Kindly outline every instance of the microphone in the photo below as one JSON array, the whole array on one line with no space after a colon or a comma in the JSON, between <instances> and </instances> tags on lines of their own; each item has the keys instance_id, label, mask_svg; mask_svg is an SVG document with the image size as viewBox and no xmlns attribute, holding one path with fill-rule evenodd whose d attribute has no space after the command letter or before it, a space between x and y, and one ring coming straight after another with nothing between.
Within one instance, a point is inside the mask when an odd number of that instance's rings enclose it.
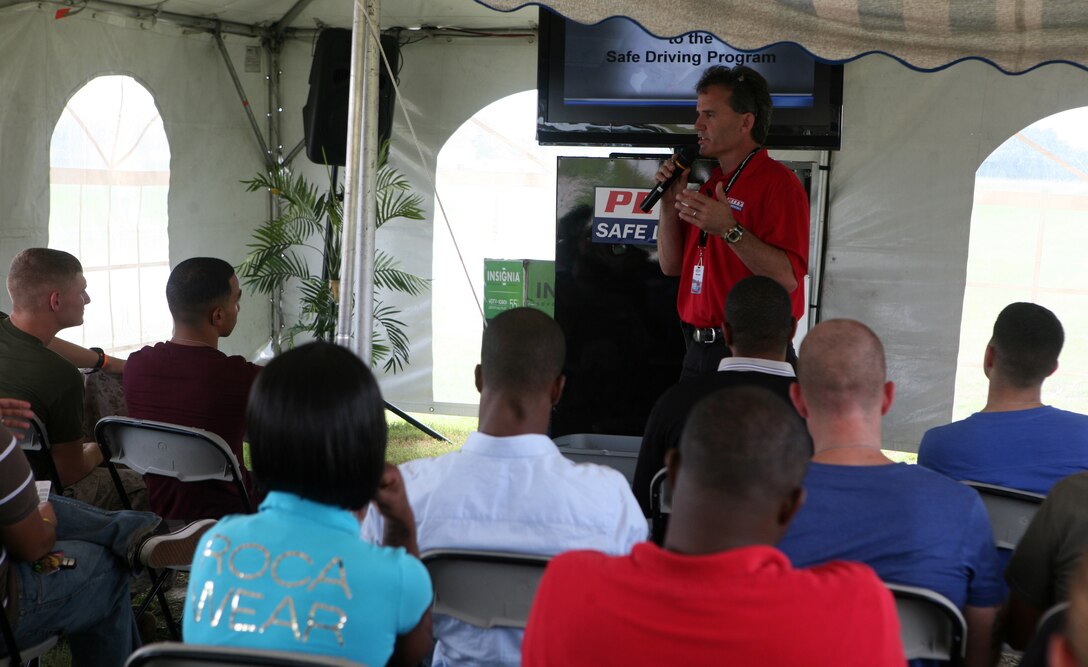
<instances>
[{"instance_id":1,"label":"microphone","mask_svg":"<svg viewBox=\"0 0 1088 667\"><path fill-rule=\"evenodd\" d=\"M695 159L699 158L699 148L697 144L682 146L672 158L675 169L671 176L665 181L657 183L640 205L642 213L649 213L663 195L683 173L690 169Z\"/></svg>"}]
</instances>

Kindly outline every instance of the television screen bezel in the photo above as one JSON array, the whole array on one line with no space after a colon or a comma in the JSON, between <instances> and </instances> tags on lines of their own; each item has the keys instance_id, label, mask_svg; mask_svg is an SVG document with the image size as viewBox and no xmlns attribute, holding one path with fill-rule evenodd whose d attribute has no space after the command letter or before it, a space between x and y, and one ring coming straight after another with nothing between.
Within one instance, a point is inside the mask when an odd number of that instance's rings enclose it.
<instances>
[{"instance_id":1,"label":"television screen bezel","mask_svg":"<svg viewBox=\"0 0 1088 667\"><path fill-rule=\"evenodd\" d=\"M578 145L656 147L674 147L697 142L693 127L695 113L694 99L690 108L663 106L604 106L566 105L563 101L563 91L566 24L570 20L541 6L539 15L537 141L543 145ZM769 148L839 150L841 143L843 65L824 63L813 57L815 65L814 104L807 108L776 108L772 114L772 126L765 145ZM619 119L615 125L576 119L606 113Z\"/></svg>"}]
</instances>

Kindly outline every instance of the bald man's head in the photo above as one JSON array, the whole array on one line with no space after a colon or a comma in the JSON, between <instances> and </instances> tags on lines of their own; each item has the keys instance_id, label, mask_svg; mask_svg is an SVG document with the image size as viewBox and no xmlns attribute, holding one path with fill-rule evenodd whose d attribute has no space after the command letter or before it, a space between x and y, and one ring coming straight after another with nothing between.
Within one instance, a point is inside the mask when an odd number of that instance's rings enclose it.
<instances>
[{"instance_id":1,"label":"bald man's head","mask_svg":"<svg viewBox=\"0 0 1088 667\"><path fill-rule=\"evenodd\" d=\"M863 324L854 320L837 319L820 323L807 334L800 347L797 369L798 382L809 410L832 414L860 410L880 409L886 377L886 369L883 345L873 331Z\"/></svg>"}]
</instances>

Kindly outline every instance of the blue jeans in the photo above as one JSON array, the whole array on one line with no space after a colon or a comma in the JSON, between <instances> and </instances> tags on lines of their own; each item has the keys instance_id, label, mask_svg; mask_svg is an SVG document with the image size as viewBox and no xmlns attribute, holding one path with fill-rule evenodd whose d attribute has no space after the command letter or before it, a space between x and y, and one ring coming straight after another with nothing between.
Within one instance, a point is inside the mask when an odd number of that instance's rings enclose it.
<instances>
[{"instance_id":1,"label":"blue jeans","mask_svg":"<svg viewBox=\"0 0 1088 667\"><path fill-rule=\"evenodd\" d=\"M131 605L129 584L134 553L144 539L149 536L160 521L156 515L144 512L103 510L77 501L55 495L50 497L57 519L57 541L53 551L63 551L65 556L76 559L76 567L45 575L33 572L33 563L13 563L19 578L19 615L13 629L20 647L29 647L57 634L65 634L71 649L74 667L95 666L121 667L129 656L140 644Z\"/></svg>"}]
</instances>

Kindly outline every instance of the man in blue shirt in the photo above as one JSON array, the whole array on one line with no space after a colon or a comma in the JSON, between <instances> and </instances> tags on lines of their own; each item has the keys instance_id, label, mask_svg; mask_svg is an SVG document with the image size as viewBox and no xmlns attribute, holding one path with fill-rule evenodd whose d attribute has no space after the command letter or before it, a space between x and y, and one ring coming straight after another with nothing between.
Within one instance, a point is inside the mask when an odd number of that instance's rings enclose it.
<instances>
[{"instance_id":1,"label":"man in blue shirt","mask_svg":"<svg viewBox=\"0 0 1088 667\"><path fill-rule=\"evenodd\" d=\"M1044 405L1040 399L1043 381L1056 371L1064 337L1062 325L1050 310L1031 303L1012 303L999 314L985 352L983 369L989 381L987 402L983 410L963 420L929 430L923 438L919 450L919 464L958 480L972 480L1044 494L1060 479L1088 469L1088 416Z\"/></svg>"},{"instance_id":2,"label":"man in blue shirt","mask_svg":"<svg viewBox=\"0 0 1088 667\"><path fill-rule=\"evenodd\" d=\"M807 499L779 546L799 568L834 560L858 560L871 566L884 581L933 589L962 609L968 625L967 663L970 667L993 666L998 656L992 634L1004 593L990 523L976 491L922 467L894 463L881 452L881 420L893 404L894 384L887 380L883 344L867 326L852 320L829 320L812 329L801 344L797 373L799 382L791 387L791 397L800 415L806 419L815 452L804 483Z\"/></svg>"}]
</instances>

